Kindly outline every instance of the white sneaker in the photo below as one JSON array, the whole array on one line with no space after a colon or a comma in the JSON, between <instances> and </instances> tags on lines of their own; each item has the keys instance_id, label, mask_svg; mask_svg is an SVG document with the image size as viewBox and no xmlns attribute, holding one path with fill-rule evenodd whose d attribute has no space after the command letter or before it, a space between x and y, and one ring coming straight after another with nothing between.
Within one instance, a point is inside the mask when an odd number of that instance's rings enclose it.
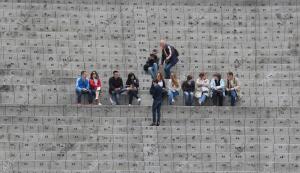
<instances>
[{"instance_id":1,"label":"white sneaker","mask_svg":"<svg viewBox=\"0 0 300 173\"><path fill-rule=\"evenodd\" d=\"M110 101L112 105L115 105L116 104L110 96Z\"/></svg>"},{"instance_id":2,"label":"white sneaker","mask_svg":"<svg viewBox=\"0 0 300 173\"><path fill-rule=\"evenodd\" d=\"M141 103L141 98L138 98L137 101L140 106Z\"/></svg>"},{"instance_id":3,"label":"white sneaker","mask_svg":"<svg viewBox=\"0 0 300 173\"><path fill-rule=\"evenodd\" d=\"M132 106L130 103L128 106Z\"/></svg>"},{"instance_id":4,"label":"white sneaker","mask_svg":"<svg viewBox=\"0 0 300 173\"><path fill-rule=\"evenodd\" d=\"M175 102L174 98L173 100L172 98L172 104L176 103Z\"/></svg>"},{"instance_id":5,"label":"white sneaker","mask_svg":"<svg viewBox=\"0 0 300 173\"><path fill-rule=\"evenodd\" d=\"M103 105L99 102L98 105L101 106Z\"/></svg>"},{"instance_id":6,"label":"white sneaker","mask_svg":"<svg viewBox=\"0 0 300 173\"><path fill-rule=\"evenodd\" d=\"M198 102L200 106L202 105L201 101Z\"/></svg>"}]
</instances>

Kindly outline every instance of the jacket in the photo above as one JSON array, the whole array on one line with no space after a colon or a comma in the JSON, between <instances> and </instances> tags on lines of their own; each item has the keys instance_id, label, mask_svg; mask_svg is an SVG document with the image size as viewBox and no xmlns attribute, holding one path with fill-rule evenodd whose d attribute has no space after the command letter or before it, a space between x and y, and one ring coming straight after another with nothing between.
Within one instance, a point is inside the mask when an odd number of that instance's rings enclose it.
<instances>
[{"instance_id":1,"label":"jacket","mask_svg":"<svg viewBox=\"0 0 300 173\"><path fill-rule=\"evenodd\" d=\"M90 89L92 90L96 90L97 88L102 86L101 81L100 79L97 79L97 83L94 83L96 82L92 79L89 80Z\"/></svg>"},{"instance_id":2,"label":"jacket","mask_svg":"<svg viewBox=\"0 0 300 173\"><path fill-rule=\"evenodd\" d=\"M165 60L168 58L166 57L170 57L168 62L166 63L170 63L175 64L179 61L178 56L178 51L172 46L167 44L163 50L162 49L162 54L161 65L163 65Z\"/></svg>"},{"instance_id":3,"label":"jacket","mask_svg":"<svg viewBox=\"0 0 300 173\"><path fill-rule=\"evenodd\" d=\"M172 91L173 92L178 91L179 92L181 88L180 83L180 81L178 81L179 85L178 87L173 86L172 80L170 78L169 81L168 89Z\"/></svg>"},{"instance_id":4,"label":"jacket","mask_svg":"<svg viewBox=\"0 0 300 173\"><path fill-rule=\"evenodd\" d=\"M123 88L123 81L121 77L120 79L120 77L116 79L113 77L112 76L109 80L109 92L111 95L113 90L114 92L115 88Z\"/></svg>"},{"instance_id":5,"label":"jacket","mask_svg":"<svg viewBox=\"0 0 300 173\"><path fill-rule=\"evenodd\" d=\"M238 78L234 77L233 80L227 80L226 87L228 89L235 88L237 95L240 96L240 83Z\"/></svg>"},{"instance_id":6,"label":"jacket","mask_svg":"<svg viewBox=\"0 0 300 173\"><path fill-rule=\"evenodd\" d=\"M76 83L76 91L81 92L83 88L88 89L90 89L89 82L89 80L87 79L83 79L81 76L77 78Z\"/></svg>"},{"instance_id":7,"label":"jacket","mask_svg":"<svg viewBox=\"0 0 300 173\"><path fill-rule=\"evenodd\" d=\"M126 82L126 87L130 87L132 85L138 89L139 87L139 80L137 79L131 80L133 79L128 79Z\"/></svg>"},{"instance_id":8,"label":"jacket","mask_svg":"<svg viewBox=\"0 0 300 173\"><path fill-rule=\"evenodd\" d=\"M163 98L163 91L162 87L161 87L158 85L152 85L150 89L150 94L151 94L154 101L158 101L162 102Z\"/></svg>"},{"instance_id":9,"label":"jacket","mask_svg":"<svg viewBox=\"0 0 300 173\"><path fill-rule=\"evenodd\" d=\"M195 96L196 98L200 98L202 95L203 94L207 96L209 96L209 91L210 83L208 79L202 80L199 78L196 81L196 87L195 85L196 91ZM202 87L200 86L201 84L202 86Z\"/></svg>"},{"instance_id":10,"label":"jacket","mask_svg":"<svg viewBox=\"0 0 300 173\"><path fill-rule=\"evenodd\" d=\"M193 79L189 85L188 81L184 81L182 84L182 90L185 92L194 92L195 90L195 81L194 83Z\"/></svg>"},{"instance_id":11,"label":"jacket","mask_svg":"<svg viewBox=\"0 0 300 173\"><path fill-rule=\"evenodd\" d=\"M210 88L211 86L212 91L217 90L221 90L223 95L224 97L225 95L225 82L222 78L220 81L220 86L216 86L215 80L213 78L210 83Z\"/></svg>"}]
</instances>

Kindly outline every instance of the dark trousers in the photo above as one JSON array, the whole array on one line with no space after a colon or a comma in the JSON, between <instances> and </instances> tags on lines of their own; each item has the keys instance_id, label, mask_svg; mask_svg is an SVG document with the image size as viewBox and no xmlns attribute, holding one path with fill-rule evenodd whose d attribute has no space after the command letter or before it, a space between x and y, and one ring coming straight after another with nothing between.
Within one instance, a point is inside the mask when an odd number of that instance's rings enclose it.
<instances>
[{"instance_id":1,"label":"dark trousers","mask_svg":"<svg viewBox=\"0 0 300 173\"><path fill-rule=\"evenodd\" d=\"M223 94L224 93L220 92L214 90L212 94L213 105L218 106L223 106Z\"/></svg>"},{"instance_id":2,"label":"dark trousers","mask_svg":"<svg viewBox=\"0 0 300 173\"><path fill-rule=\"evenodd\" d=\"M77 103L80 104L81 102L81 98L83 94L89 95L88 96L88 101L90 105L92 102L92 94L91 90L85 91L80 91L76 90L77 99Z\"/></svg>"},{"instance_id":3,"label":"dark trousers","mask_svg":"<svg viewBox=\"0 0 300 173\"><path fill-rule=\"evenodd\" d=\"M117 105L119 105L120 104L119 99L120 101L120 96L122 93L126 91L127 90L123 88L117 91L112 91L111 95L112 99L116 104Z\"/></svg>"},{"instance_id":4,"label":"dark trousers","mask_svg":"<svg viewBox=\"0 0 300 173\"><path fill-rule=\"evenodd\" d=\"M159 122L160 122L161 110L162 101L160 101L154 100L153 102L152 109L153 121L154 123Z\"/></svg>"},{"instance_id":5,"label":"dark trousers","mask_svg":"<svg viewBox=\"0 0 300 173\"><path fill-rule=\"evenodd\" d=\"M129 104L132 104L134 96L137 100L139 98L138 95L138 91L129 90L128 92L129 100Z\"/></svg>"}]
</instances>

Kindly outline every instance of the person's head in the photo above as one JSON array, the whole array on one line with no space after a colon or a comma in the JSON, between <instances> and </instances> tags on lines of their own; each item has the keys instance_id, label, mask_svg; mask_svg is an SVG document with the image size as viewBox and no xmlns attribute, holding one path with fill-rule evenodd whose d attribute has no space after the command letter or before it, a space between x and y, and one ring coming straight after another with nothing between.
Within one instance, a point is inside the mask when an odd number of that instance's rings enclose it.
<instances>
[{"instance_id":1,"label":"person's head","mask_svg":"<svg viewBox=\"0 0 300 173\"><path fill-rule=\"evenodd\" d=\"M99 76L97 72L96 71L92 71L90 75L90 79L99 79Z\"/></svg>"},{"instance_id":2,"label":"person's head","mask_svg":"<svg viewBox=\"0 0 300 173\"><path fill-rule=\"evenodd\" d=\"M118 71L113 71L113 77L116 79L120 77L120 75Z\"/></svg>"},{"instance_id":3,"label":"person's head","mask_svg":"<svg viewBox=\"0 0 300 173\"><path fill-rule=\"evenodd\" d=\"M164 49L166 44L166 41L162 39L161 41L160 39L160 49Z\"/></svg>"},{"instance_id":4,"label":"person's head","mask_svg":"<svg viewBox=\"0 0 300 173\"><path fill-rule=\"evenodd\" d=\"M215 73L213 76L214 80L221 80L221 74L219 73Z\"/></svg>"},{"instance_id":5,"label":"person's head","mask_svg":"<svg viewBox=\"0 0 300 173\"><path fill-rule=\"evenodd\" d=\"M151 53L150 52L150 56L151 54L155 55L159 52L158 51L157 49L153 49Z\"/></svg>"},{"instance_id":6,"label":"person's head","mask_svg":"<svg viewBox=\"0 0 300 173\"><path fill-rule=\"evenodd\" d=\"M157 74L157 78L155 78L159 81L164 80L164 78L161 72L158 72Z\"/></svg>"},{"instance_id":7,"label":"person's head","mask_svg":"<svg viewBox=\"0 0 300 173\"><path fill-rule=\"evenodd\" d=\"M84 79L86 79L88 74L87 73L86 71L81 71L81 77Z\"/></svg>"},{"instance_id":8,"label":"person's head","mask_svg":"<svg viewBox=\"0 0 300 173\"><path fill-rule=\"evenodd\" d=\"M190 81L194 78L190 75L187 76L187 81Z\"/></svg>"},{"instance_id":9,"label":"person's head","mask_svg":"<svg viewBox=\"0 0 300 173\"><path fill-rule=\"evenodd\" d=\"M201 80L205 80L206 78L206 73L205 72L201 72L199 75L199 77Z\"/></svg>"},{"instance_id":10,"label":"person's head","mask_svg":"<svg viewBox=\"0 0 300 173\"><path fill-rule=\"evenodd\" d=\"M228 72L227 75L227 79L229 80L233 80L234 77L233 72Z\"/></svg>"},{"instance_id":11,"label":"person's head","mask_svg":"<svg viewBox=\"0 0 300 173\"><path fill-rule=\"evenodd\" d=\"M179 83L177 79L177 77L175 73L171 73L170 77L171 77L172 84L176 87L179 87Z\"/></svg>"},{"instance_id":12,"label":"person's head","mask_svg":"<svg viewBox=\"0 0 300 173\"><path fill-rule=\"evenodd\" d=\"M131 73L128 74L128 79L131 80L135 80L136 78L135 74L131 72Z\"/></svg>"}]
</instances>

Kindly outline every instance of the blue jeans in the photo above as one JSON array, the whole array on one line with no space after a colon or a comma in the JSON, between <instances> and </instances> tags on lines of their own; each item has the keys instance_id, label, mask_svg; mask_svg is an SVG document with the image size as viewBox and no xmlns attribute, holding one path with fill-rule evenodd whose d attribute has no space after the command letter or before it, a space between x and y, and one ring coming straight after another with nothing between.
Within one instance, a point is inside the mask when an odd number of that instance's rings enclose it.
<instances>
[{"instance_id":1,"label":"blue jeans","mask_svg":"<svg viewBox=\"0 0 300 173\"><path fill-rule=\"evenodd\" d=\"M175 97L179 95L179 92L177 91L174 92L170 90L168 92L168 101L170 105L172 105L172 101Z\"/></svg>"},{"instance_id":2,"label":"blue jeans","mask_svg":"<svg viewBox=\"0 0 300 173\"><path fill-rule=\"evenodd\" d=\"M193 102L193 98L194 94L193 92L189 92L185 91L184 93L184 97L185 105L188 106L192 106Z\"/></svg>"},{"instance_id":3,"label":"blue jeans","mask_svg":"<svg viewBox=\"0 0 300 173\"><path fill-rule=\"evenodd\" d=\"M154 62L153 66L152 66L148 68L148 72L151 76L153 80L156 78L158 70L158 65L155 63Z\"/></svg>"},{"instance_id":4,"label":"blue jeans","mask_svg":"<svg viewBox=\"0 0 300 173\"><path fill-rule=\"evenodd\" d=\"M235 106L236 104L237 98L237 94L236 90L231 90L233 91L230 91L231 102L231 106Z\"/></svg>"},{"instance_id":5,"label":"blue jeans","mask_svg":"<svg viewBox=\"0 0 300 173\"><path fill-rule=\"evenodd\" d=\"M203 104L206 100L207 96L203 94L202 94L200 98L199 99L199 104L202 105L203 105Z\"/></svg>"},{"instance_id":6,"label":"blue jeans","mask_svg":"<svg viewBox=\"0 0 300 173\"><path fill-rule=\"evenodd\" d=\"M122 88L120 90L116 91L112 91L112 92L111 96L113 101L114 101L116 105L119 105L120 104L119 99L120 99L120 95L125 91L127 90Z\"/></svg>"},{"instance_id":7,"label":"blue jeans","mask_svg":"<svg viewBox=\"0 0 300 173\"><path fill-rule=\"evenodd\" d=\"M77 103L80 104L81 102L81 97L83 94L87 94L88 96L88 101L90 105L92 102L92 94L91 90L85 91L84 91L80 90L82 91L76 90L77 99Z\"/></svg>"},{"instance_id":8,"label":"blue jeans","mask_svg":"<svg viewBox=\"0 0 300 173\"><path fill-rule=\"evenodd\" d=\"M165 64L164 68L165 76L166 79L170 79L171 72L171 68L177 64L175 63L170 62L170 63Z\"/></svg>"},{"instance_id":9,"label":"blue jeans","mask_svg":"<svg viewBox=\"0 0 300 173\"><path fill-rule=\"evenodd\" d=\"M162 101L160 100L153 100L152 110L153 120L154 123L159 122L160 122L161 110Z\"/></svg>"}]
</instances>

